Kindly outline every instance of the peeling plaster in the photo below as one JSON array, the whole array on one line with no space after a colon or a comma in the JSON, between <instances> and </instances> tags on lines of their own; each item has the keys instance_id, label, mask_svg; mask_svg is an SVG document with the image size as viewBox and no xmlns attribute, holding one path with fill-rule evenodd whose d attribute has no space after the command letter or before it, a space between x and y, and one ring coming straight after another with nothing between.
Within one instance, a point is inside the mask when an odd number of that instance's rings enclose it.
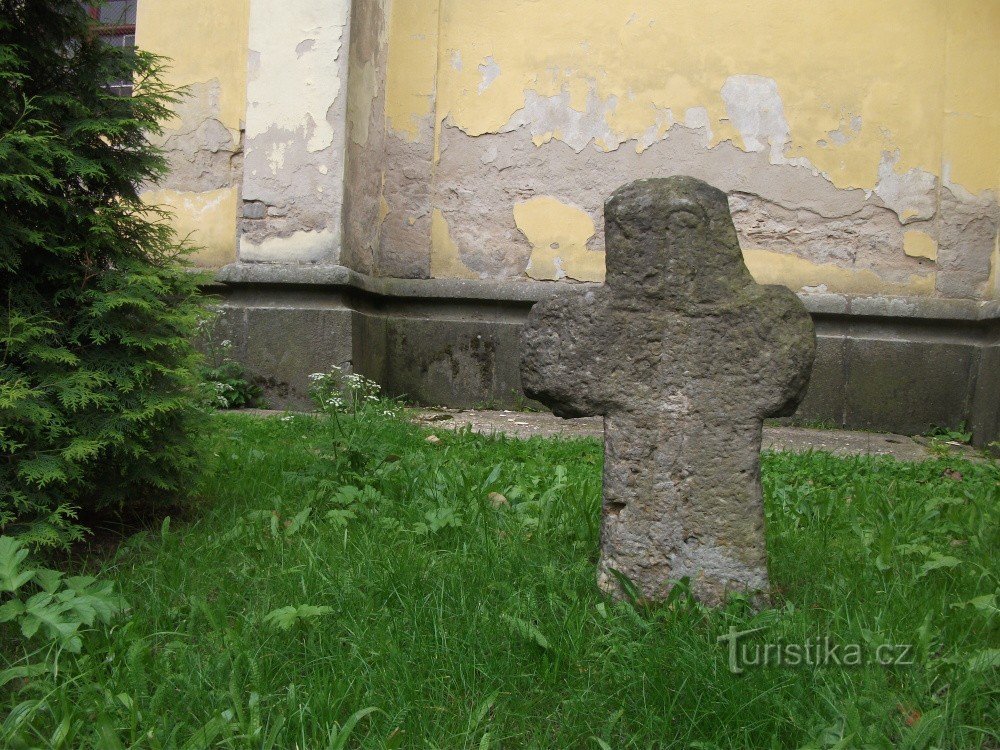
<instances>
[{"instance_id":1,"label":"peeling plaster","mask_svg":"<svg viewBox=\"0 0 1000 750\"><path fill-rule=\"evenodd\" d=\"M334 144L334 124L327 121L327 113L339 93L341 85L338 63L349 6L348 0L309 1L252 0L250 25L251 47L258 61L248 76L247 89L248 106L246 128L247 139L251 142L273 131L285 131L306 139L306 150L313 154Z\"/></svg>"},{"instance_id":2,"label":"peeling plaster","mask_svg":"<svg viewBox=\"0 0 1000 750\"><path fill-rule=\"evenodd\" d=\"M737 75L728 77L720 90L729 119L740 135L744 150L752 152L767 152L772 164L790 163L785 156L785 149L791 138L789 125L785 117L783 105L776 82L772 79L757 75Z\"/></svg>"},{"instance_id":3,"label":"peeling plaster","mask_svg":"<svg viewBox=\"0 0 1000 750\"><path fill-rule=\"evenodd\" d=\"M278 262L295 263L316 262L328 257L330 253L336 250L339 244L339 236L329 229L321 231L299 231L286 236L270 236L258 243L250 242L244 236L240 251L240 258L245 262L263 262L274 263Z\"/></svg>"},{"instance_id":4,"label":"peeling plaster","mask_svg":"<svg viewBox=\"0 0 1000 750\"><path fill-rule=\"evenodd\" d=\"M566 89L552 96L543 96L531 89L524 91L524 106L511 115L510 119L497 132L510 132L526 126L535 145L541 145L555 139L562 141L579 153L591 143L606 150L616 149L623 141L612 132L606 116L616 108L618 98L613 96L606 100L599 100L593 92L587 95L587 108L583 110L574 109L571 105L571 93ZM449 124L455 125L450 119Z\"/></svg>"},{"instance_id":5,"label":"peeling plaster","mask_svg":"<svg viewBox=\"0 0 1000 750\"><path fill-rule=\"evenodd\" d=\"M482 79L478 87L478 92L481 96L499 76L501 72L500 68L492 56L488 56L483 63L478 66L482 75ZM461 70L460 59L459 55L459 66L456 70Z\"/></svg>"},{"instance_id":6,"label":"peeling plaster","mask_svg":"<svg viewBox=\"0 0 1000 750\"><path fill-rule=\"evenodd\" d=\"M220 0L209 5L198 0L172 0L168 13L161 2L139 3L136 40L139 47L170 59L162 74L167 85L186 88L186 93L170 106L174 114L163 123L164 132L150 138L163 149L170 169L156 185L143 186L143 200L164 207L172 213L171 224L179 236L188 238L198 249L192 258L198 266L219 267L236 259L236 220L242 165L241 122L245 109L248 0ZM189 33L191 29L208 28L224 26L232 32L205 44L201 35Z\"/></svg>"},{"instance_id":7,"label":"peeling plaster","mask_svg":"<svg viewBox=\"0 0 1000 750\"><path fill-rule=\"evenodd\" d=\"M899 158L899 151L884 153L878 167L878 179L874 191L886 204L896 212L903 223L920 220L928 220L934 217L937 209L937 191L938 181L937 176L915 168L900 174L896 169Z\"/></svg>"},{"instance_id":8,"label":"peeling plaster","mask_svg":"<svg viewBox=\"0 0 1000 750\"><path fill-rule=\"evenodd\" d=\"M588 213L580 208L569 205L549 196L540 196L515 205L513 209L515 224L531 245L531 255L525 272L529 277L540 280L556 280L568 278L580 281L604 281L604 258L602 253L589 250L587 244L596 232L594 221Z\"/></svg>"},{"instance_id":9,"label":"peeling plaster","mask_svg":"<svg viewBox=\"0 0 1000 750\"><path fill-rule=\"evenodd\" d=\"M623 0L617 3L582 0L494 3L483 0L443 1L442 46L481 59L490 54L504 73L490 87L490 97L480 97L477 88L482 76L478 70L444 71L438 85L439 114L472 135L501 131L513 112L523 106L525 90L547 98L567 88L578 112L590 87L600 102L617 95L621 104L608 123L622 141L637 139L650 127L656 107L682 113L695 106L707 109L715 141L742 139L719 92L725 82L738 118L746 102L770 100L767 81L777 81L782 105L761 122L770 137L780 139L782 118L788 126L787 159L805 158L838 187L872 189L881 152L901 148L900 172L916 168L938 175L943 158L956 158L970 190L996 189L996 171L965 144L988 142L996 133L996 100L989 95L1000 78L1000 63L992 52L1000 19L1000 8L966 0L929 2L914 14L902 0L857 5L810 5L807 11L781 0L759 0L739 13L739 23L720 23L713 7L674 0ZM943 112L948 120L943 142L939 125ZM745 133L757 129L742 120ZM844 144L820 144L833 138Z\"/></svg>"},{"instance_id":10,"label":"peeling plaster","mask_svg":"<svg viewBox=\"0 0 1000 750\"><path fill-rule=\"evenodd\" d=\"M594 235L585 241L587 258L601 264L599 251L603 243L603 199L616 187L632 179L654 175L689 174L711 182L730 193L734 219L744 247L758 251L757 258L789 272L789 281L816 286L829 277L828 289L847 292L877 290L880 279L885 289L932 294L935 271L903 253L903 227L894 211L861 190L841 191L812 171L785 164L770 164L770 152L746 152L729 143L706 149L703 130L676 124L661 139L641 153L623 148L608 153L586 148L578 153L560 140L535 146L527 129L472 137L446 124L441 133L441 161L436 172L433 201L447 219L451 238L467 267L485 277L515 277L521 275L549 278L598 277L596 270L569 273L571 265L544 242L565 242L566 211L584 211ZM579 250L581 229L575 230L573 246ZM524 221L525 205L538 214ZM784 265L777 259L790 256Z\"/></svg>"},{"instance_id":11,"label":"peeling plaster","mask_svg":"<svg viewBox=\"0 0 1000 750\"><path fill-rule=\"evenodd\" d=\"M290 3L279 0L251 0L247 93L246 136L242 197L247 204L264 204L266 210L244 209L241 223L240 258L245 261L272 262L336 262L339 258L347 118L347 88L350 0L300 0ZM352 122L353 137L367 139L367 121ZM351 93L363 97L370 93L363 76Z\"/></svg>"},{"instance_id":12,"label":"peeling plaster","mask_svg":"<svg viewBox=\"0 0 1000 750\"><path fill-rule=\"evenodd\" d=\"M161 135L152 140L163 149L171 169L157 184L158 189L192 192L213 191L231 187L239 182L241 144L221 120L220 105L221 83L217 78L206 82L189 84L186 96L172 106L174 115Z\"/></svg>"},{"instance_id":13,"label":"peeling plaster","mask_svg":"<svg viewBox=\"0 0 1000 750\"><path fill-rule=\"evenodd\" d=\"M943 56L944 40L988 46L989 34L972 6L936 4L904 26L898 24L898 2L863 8L814 6L806 13L778 0L766 0L739 25L712 24L704 8L672 0L628 0L611 5L594 0L494 3L478 0L416 1L391 7L381 191L365 201L377 237L370 250L372 267L384 274L501 278L598 276L596 269L571 272L572 260L555 252L553 242L598 260L603 242L602 199L619 185L638 177L685 173L707 180L729 192L737 229L757 277L808 290L977 297L996 287L996 181L979 170L986 121L947 113L945 137L934 127L946 106L954 113L984 111L967 79L986 84L988 74L968 71L988 58L983 48L974 60ZM595 230L587 239L543 241L570 221L562 206L582 212ZM968 191L950 181L951 162L969 184ZM877 30L878 42L855 32L858 28ZM542 41L533 29L557 29ZM540 215L524 220L528 204Z\"/></svg>"}]
</instances>

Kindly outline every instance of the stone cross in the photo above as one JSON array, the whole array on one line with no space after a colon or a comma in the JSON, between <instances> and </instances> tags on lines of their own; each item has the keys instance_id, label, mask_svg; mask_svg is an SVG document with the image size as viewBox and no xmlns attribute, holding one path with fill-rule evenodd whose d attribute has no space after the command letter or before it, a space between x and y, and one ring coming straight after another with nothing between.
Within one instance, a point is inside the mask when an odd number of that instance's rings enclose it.
<instances>
[{"instance_id":1,"label":"stone cross","mask_svg":"<svg viewBox=\"0 0 1000 750\"><path fill-rule=\"evenodd\" d=\"M620 596L620 575L630 579L646 599L662 599L677 580L688 576L694 595L708 604L719 604L729 592L765 592L768 586L759 457L763 418L791 414L805 392L816 348L812 320L794 293L783 287L757 285L745 266L725 193L689 176L636 181L619 189L605 204L607 284L593 291L555 296L534 306L523 334L522 380L526 393L565 417L604 415L605 452L599 586Z\"/></svg>"}]
</instances>

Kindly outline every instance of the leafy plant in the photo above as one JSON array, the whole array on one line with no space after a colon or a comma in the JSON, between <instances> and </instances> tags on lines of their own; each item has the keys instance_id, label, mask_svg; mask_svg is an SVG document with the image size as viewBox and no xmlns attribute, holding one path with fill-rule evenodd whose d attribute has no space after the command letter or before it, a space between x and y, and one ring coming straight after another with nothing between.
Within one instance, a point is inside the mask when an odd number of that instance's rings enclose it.
<instances>
[{"instance_id":1,"label":"leafy plant","mask_svg":"<svg viewBox=\"0 0 1000 750\"><path fill-rule=\"evenodd\" d=\"M375 410L382 416L394 416L398 409L396 402L381 398L381 387L378 383L359 374L346 372L339 366L332 366L329 372L310 374L310 396L319 411L329 414L350 414L357 416L371 410Z\"/></svg>"},{"instance_id":2,"label":"leafy plant","mask_svg":"<svg viewBox=\"0 0 1000 750\"><path fill-rule=\"evenodd\" d=\"M167 170L163 155L149 143L177 97L161 80L162 61L153 55L106 45L95 33L83 5L75 0L0 0L0 211L4 218L0 225L0 529L37 545L64 545L83 534L76 513L110 509L139 513L176 503L197 463L191 436L199 418L197 356L190 342L202 307L197 276L183 266L186 247L177 242L163 211L142 203L139 186L156 181ZM133 97L115 96L109 85L121 79L134 80Z\"/></svg>"},{"instance_id":3,"label":"leafy plant","mask_svg":"<svg viewBox=\"0 0 1000 750\"><path fill-rule=\"evenodd\" d=\"M279 630L287 631L296 626L303 626L313 623L321 617L333 612L332 607L303 604L296 606L288 606L276 609L265 615L264 621Z\"/></svg>"},{"instance_id":4,"label":"leafy plant","mask_svg":"<svg viewBox=\"0 0 1000 750\"><path fill-rule=\"evenodd\" d=\"M33 569L25 566L28 550L22 542L9 536L0 536L0 625L14 624L26 642L38 638L55 646L57 650L78 654L82 647L81 627L90 627L97 623L109 624L115 615L124 609L124 602L114 592L113 583L101 582L90 576L64 577L61 572L42 568ZM35 675L47 669L46 663L27 659L0 672L0 688L13 679Z\"/></svg>"},{"instance_id":5,"label":"leafy plant","mask_svg":"<svg viewBox=\"0 0 1000 750\"><path fill-rule=\"evenodd\" d=\"M199 370L199 374L206 388L206 399L210 406L220 409L236 409L262 406L263 389L252 381L244 364L233 358L233 345L229 338L216 342L215 327L216 318L205 317L199 323L199 339L205 360Z\"/></svg>"},{"instance_id":6,"label":"leafy plant","mask_svg":"<svg viewBox=\"0 0 1000 750\"><path fill-rule=\"evenodd\" d=\"M956 428L935 427L928 432L928 436L938 441L948 442L962 444L967 444L971 442L972 438L972 433L966 429L964 421Z\"/></svg>"}]
</instances>

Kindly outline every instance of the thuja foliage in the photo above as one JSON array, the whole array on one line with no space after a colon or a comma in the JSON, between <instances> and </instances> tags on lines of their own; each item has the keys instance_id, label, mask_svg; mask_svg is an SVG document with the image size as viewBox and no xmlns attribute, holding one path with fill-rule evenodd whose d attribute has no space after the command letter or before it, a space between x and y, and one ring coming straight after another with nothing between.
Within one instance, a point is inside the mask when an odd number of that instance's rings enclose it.
<instances>
[{"instance_id":1,"label":"thuja foliage","mask_svg":"<svg viewBox=\"0 0 1000 750\"><path fill-rule=\"evenodd\" d=\"M95 511L120 510L141 514L175 501L196 461L190 437L197 413L196 355L190 343L201 309L196 278L183 264L184 247L177 242L160 210L142 204L137 191L165 173L165 159L150 142L175 96L160 78L162 61L154 56L101 43L82 4L74 0L0 0L0 415L0 530L33 545L62 545L83 533L84 520ZM113 95L107 85L129 77L135 82L132 98Z\"/></svg>"}]
</instances>

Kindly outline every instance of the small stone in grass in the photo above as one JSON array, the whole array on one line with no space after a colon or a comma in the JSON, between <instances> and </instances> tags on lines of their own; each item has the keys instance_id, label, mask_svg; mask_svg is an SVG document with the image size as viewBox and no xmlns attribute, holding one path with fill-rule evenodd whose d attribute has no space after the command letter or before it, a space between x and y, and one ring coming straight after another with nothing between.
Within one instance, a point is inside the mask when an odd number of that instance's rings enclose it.
<instances>
[{"instance_id":1,"label":"small stone in grass","mask_svg":"<svg viewBox=\"0 0 1000 750\"><path fill-rule=\"evenodd\" d=\"M496 492L489 492L488 498L494 508L498 508L509 505L508 499L500 493Z\"/></svg>"},{"instance_id":2,"label":"small stone in grass","mask_svg":"<svg viewBox=\"0 0 1000 750\"><path fill-rule=\"evenodd\" d=\"M435 445L441 443L441 439L436 436L437 435L431 435L427 436L426 441L427 442Z\"/></svg>"}]
</instances>

